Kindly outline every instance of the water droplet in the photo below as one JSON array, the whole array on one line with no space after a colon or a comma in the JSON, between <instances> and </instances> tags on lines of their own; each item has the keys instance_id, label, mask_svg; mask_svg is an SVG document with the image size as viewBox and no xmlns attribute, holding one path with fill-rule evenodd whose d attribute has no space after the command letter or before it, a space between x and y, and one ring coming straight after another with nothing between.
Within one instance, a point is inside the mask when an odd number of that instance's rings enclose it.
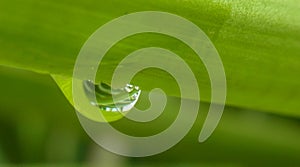
<instances>
[{"instance_id":1,"label":"water droplet","mask_svg":"<svg viewBox=\"0 0 300 167\"><path fill-rule=\"evenodd\" d=\"M127 84L122 88L114 89L109 85L102 82L99 84L95 84L91 81L86 79L83 83L84 89L88 98L89 98L91 105L98 106L101 110L109 112L125 112L131 110L134 106L139 98L141 91L138 86L130 85L132 84Z\"/></svg>"}]
</instances>

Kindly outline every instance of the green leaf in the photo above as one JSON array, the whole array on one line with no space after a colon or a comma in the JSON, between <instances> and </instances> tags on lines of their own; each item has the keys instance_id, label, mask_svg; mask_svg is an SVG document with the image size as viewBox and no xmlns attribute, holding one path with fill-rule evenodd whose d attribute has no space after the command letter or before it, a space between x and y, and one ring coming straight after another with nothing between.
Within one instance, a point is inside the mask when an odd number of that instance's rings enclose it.
<instances>
[{"instance_id":1,"label":"green leaf","mask_svg":"<svg viewBox=\"0 0 300 167\"><path fill-rule=\"evenodd\" d=\"M199 26L211 39L219 53L223 62L227 79L227 105L260 110L275 113L298 117L300 116L300 88L300 80L298 76L300 72L300 4L295 0L287 0L283 1L271 0L214 1L198 0L184 1L179 0L175 1L162 0L154 1L147 0L143 1L134 0L130 1L88 1L76 2L68 0L54 1L45 1L31 0L27 1L15 0L2 0L0 4L0 64L45 73L51 74L63 91L67 98L71 101L71 80L74 64L80 48L91 34L102 25L111 20L125 14L141 11L161 11L173 13L186 18ZM187 46L172 38L156 34L141 34L124 39L114 46L105 57L101 67L102 71L98 75L97 79L106 82L110 82L113 70L122 58L136 49L144 47L155 46L169 49L184 58L196 75L201 92L201 101L210 102L210 85L208 76L202 63L196 59L194 54ZM142 90L149 91L155 86L162 86L169 96L179 96L180 92L170 76L162 71L150 69L140 73L132 82L140 86Z\"/></svg>"}]
</instances>

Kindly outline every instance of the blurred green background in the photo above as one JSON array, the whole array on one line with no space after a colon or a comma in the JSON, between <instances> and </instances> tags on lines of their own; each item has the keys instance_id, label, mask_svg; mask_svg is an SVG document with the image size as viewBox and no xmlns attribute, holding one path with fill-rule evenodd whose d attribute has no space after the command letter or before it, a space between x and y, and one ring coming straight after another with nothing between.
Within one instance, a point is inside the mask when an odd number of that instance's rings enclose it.
<instances>
[{"instance_id":1,"label":"blurred green background","mask_svg":"<svg viewBox=\"0 0 300 167\"><path fill-rule=\"evenodd\" d=\"M207 109L207 104L201 104L201 109L199 117L196 123L188 135L176 146L165 152L151 157L139 158L128 158L112 154L102 149L90 139L81 127L74 110L50 76L6 67L0 67L0 88L1 92L0 101L0 166L12 166L16 165L33 166L143 166L252 166L300 166L300 132L299 134L300 123L299 119L285 117L259 112L226 107L224 114L218 127L212 136L204 143L199 144L197 140ZM123 119L114 125L128 131L135 129L134 132L143 134L145 130L142 123L140 127L129 124ZM147 129L149 131L159 128L163 124L159 123ZM170 101L176 104L176 99Z\"/></svg>"}]
</instances>

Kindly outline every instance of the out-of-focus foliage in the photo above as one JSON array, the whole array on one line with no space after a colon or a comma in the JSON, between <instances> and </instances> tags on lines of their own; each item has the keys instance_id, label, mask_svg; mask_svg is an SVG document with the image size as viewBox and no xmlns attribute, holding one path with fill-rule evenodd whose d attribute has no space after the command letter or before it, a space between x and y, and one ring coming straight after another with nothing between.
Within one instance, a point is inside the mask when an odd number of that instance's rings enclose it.
<instances>
[{"instance_id":1,"label":"out-of-focus foliage","mask_svg":"<svg viewBox=\"0 0 300 167\"><path fill-rule=\"evenodd\" d=\"M218 128L208 141L200 144L196 141L209 105L201 102L201 110L197 123L186 137L178 145L166 152L152 157L140 158L127 158L114 155L103 150L91 141L80 126L75 111L59 90L54 81L49 76L36 74L30 72L0 67L0 88L1 92L0 99L0 164L22 163L31 165L54 164L60 166L75 166L80 164L91 165L118 165L123 166L158 165L171 166L175 165L184 166L197 166L201 164L207 166L259 166L263 165L284 166L300 165L299 157L300 153L299 133L300 123L298 119L286 118L259 112L227 107ZM123 119L113 123L113 126L126 133L142 136L154 133L167 127L176 114L175 109L179 99L170 99L166 112L161 118L148 124L136 123ZM146 98L141 100L147 102Z\"/></svg>"}]
</instances>

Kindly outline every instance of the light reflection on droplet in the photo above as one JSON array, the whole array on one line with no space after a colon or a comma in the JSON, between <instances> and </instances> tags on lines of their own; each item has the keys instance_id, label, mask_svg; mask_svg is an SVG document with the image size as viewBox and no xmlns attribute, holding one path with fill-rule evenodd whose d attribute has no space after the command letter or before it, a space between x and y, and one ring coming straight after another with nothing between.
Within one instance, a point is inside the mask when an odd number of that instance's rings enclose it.
<instances>
[{"instance_id":1,"label":"light reflection on droplet","mask_svg":"<svg viewBox=\"0 0 300 167\"><path fill-rule=\"evenodd\" d=\"M90 101L91 105L96 106L98 106L100 110L106 111L109 112L125 112L131 110L134 106L138 100L140 95L141 91L138 86L135 86L130 84L126 84L126 86L122 88L114 89L109 85L101 82L100 84L95 84L91 81L90 80L87 80L83 81L83 86L86 94Z\"/></svg>"}]
</instances>

